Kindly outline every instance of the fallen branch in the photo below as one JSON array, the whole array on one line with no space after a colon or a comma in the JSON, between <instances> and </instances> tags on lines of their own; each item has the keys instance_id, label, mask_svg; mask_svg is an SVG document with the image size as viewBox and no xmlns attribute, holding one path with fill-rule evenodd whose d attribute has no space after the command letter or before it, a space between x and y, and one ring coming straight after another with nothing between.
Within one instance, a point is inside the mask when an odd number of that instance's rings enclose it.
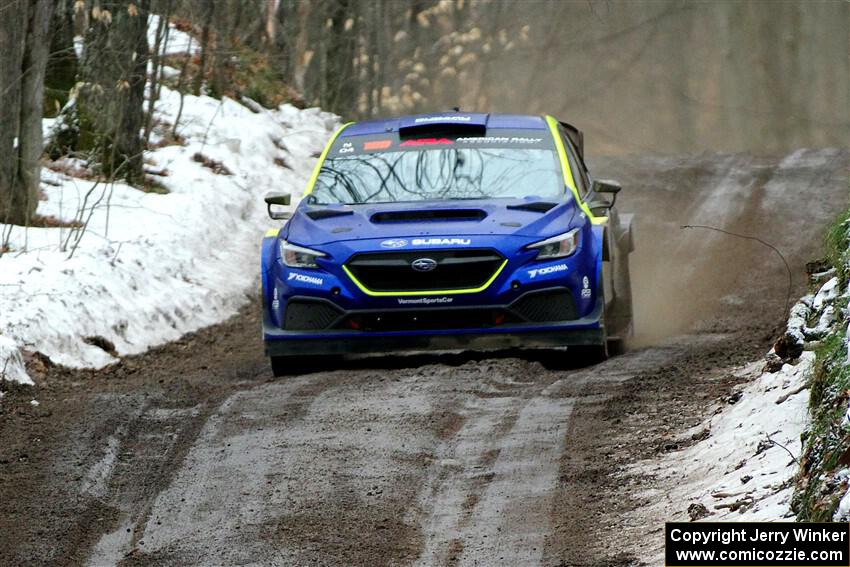
<instances>
[{"instance_id":1,"label":"fallen branch","mask_svg":"<svg viewBox=\"0 0 850 567\"><path fill-rule=\"evenodd\" d=\"M780 404L784 402L789 398L799 393L808 388L808 384L804 383L783 395L778 398L775 402L776 405Z\"/></svg>"}]
</instances>

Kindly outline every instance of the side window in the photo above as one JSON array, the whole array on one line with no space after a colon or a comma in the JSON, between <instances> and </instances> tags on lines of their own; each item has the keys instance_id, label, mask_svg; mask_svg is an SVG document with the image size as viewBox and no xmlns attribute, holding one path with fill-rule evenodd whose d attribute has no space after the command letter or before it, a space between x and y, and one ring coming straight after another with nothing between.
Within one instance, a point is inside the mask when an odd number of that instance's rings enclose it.
<instances>
[{"instance_id":1,"label":"side window","mask_svg":"<svg viewBox=\"0 0 850 567\"><path fill-rule=\"evenodd\" d=\"M559 128L562 140L565 148L573 178L579 194L583 201L590 190L590 182L587 173L576 156L575 149L563 130Z\"/></svg>"}]
</instances>

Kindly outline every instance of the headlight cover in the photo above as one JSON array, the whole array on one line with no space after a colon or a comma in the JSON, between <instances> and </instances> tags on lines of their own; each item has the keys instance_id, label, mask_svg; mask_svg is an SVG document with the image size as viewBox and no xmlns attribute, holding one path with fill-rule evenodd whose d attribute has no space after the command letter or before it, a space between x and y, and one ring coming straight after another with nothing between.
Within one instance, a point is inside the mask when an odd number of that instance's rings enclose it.
<instances>
[{"instance_id":1,"label":"headlight cover","mask_svg":"<svg viewBox=\"0 0 850 567\"><path fill-rule=\"evenodd\" d=\"M289 267L302 268L319 268L315 260L319 257L326 257L325 253L296 245L288 242L280 238L279 243L280 256L284 264Z\"/></svg>"},{"instance_id":2,"label":"headlight cover","mask_svg":"<svg viewBox=\"0 0 850 567\"><path fill-rule=\"evenodd\" d=\"M553 259L567 257L573 254L579 246L581 233L580 228L576 228L566 233L555 236L539 242L528 245L527 248L532 249L536 249L538 252L536 259L539 260Z\"/></svg>"}]
</instances>

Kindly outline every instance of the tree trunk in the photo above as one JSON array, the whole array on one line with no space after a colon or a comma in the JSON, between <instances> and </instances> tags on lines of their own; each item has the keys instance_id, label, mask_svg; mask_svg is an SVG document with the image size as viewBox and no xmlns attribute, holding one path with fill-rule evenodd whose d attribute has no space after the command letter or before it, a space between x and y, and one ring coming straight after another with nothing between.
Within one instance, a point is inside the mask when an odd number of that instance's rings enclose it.
<instances>
[{"instance_id":1,"label":"tree trunk","mask_svg":"<svg viewBox=\"0 0 850 567\"><path fill-rule=\"evenodd\" d=\"M192 91L195 96L201 95L201 89L203 82L210 41L210 29L212 24L214 12L214 6L213 2L204 2L205 13L201 39L201 48L198 71L194 79Z\"/></svg>"},{"instance_id":2,"label":"tree trunk","mask_svg":"<svg viewBox=\"0 0 850 567\"><path fill-rule=\"evenodd\" d=\"M323 107L347 117L353 112L359 87L355 76L354 61L356 45L352 20L356 17L349 0L335 0L327 5L329 26L325 40L326 46L323 74L323 88L319 94Z\"/></svg>"},{"instance_id":3,"label":"tree trunk","mask_svg":"<svg viewBox=\"0 0 850 567\"><path fill-rule=\"evenodd\" d=\"M21 70L26 22L26 0L13 0L7 7L5 16L0 19L0 45L4 46L0 51L0 222L22 223L26 216L19 190L17 173L19 165L17 141L20 121Z\"/></svg>"},{"instance_id":4,"label":"tree trunk","mask_svg":"<svg viewBox=\"0 0 850 567\"><path fill-rule=\"evenodd\" d=\"M265 0L265 23L264 27L265 31L265 39L264 43L267 50L271 50L277 37L276 0Z\"/></svg>"},{"instance_id":5,"label":"tree trunk","mask_svg":"<svg viewBox=\"0 0 850 567\"><path fill-rule=\"evenodd\" d=\"M156 102L158 98L160 82L159 78L163 44L167 37L168 25L172 7L172 0L168 0L164 13L160 14L155 37L155 41L153 49L151 53L151 83L143 136L145 147L149 143L153 122L153 116Z\"/></svg>"},{"instance_id":6,"label":"tree trunk","mask_svg":"<svg viewBox=\"0 0 850 567\"><path fill-rule=\"evenodd\" d=\"M78 100L80 131L79 150L93 150L105 174L122 176L134 184L143 181L142 158L142 140L140 133L143 123L143 108L148 48L146 32L149 0L112 0L101 2L100 10L93 10L90 25L85 37L85 51L81 71L82 83Z\"/></svg>"},{"instance_id":7,"label":"tree trunk","mask_svg":"<svg viewBox=\"0 0 850 567\"><path fill-rule=\"evenodd\" d=\"M44 89L44 79L49 51L49 30L53 7L53 0L30 0L29 19L22 66L21 102L19 137L19 153L20 159L19 180L21 192L25 197L25 210L28 218L36 210L40 180L40 159L43 153L43 139L42 128Z\"/></svg>"},{"instance_id":8,"label":"tree trunk","mask_svg":"<svg viewBox=\"0 0 850 567\"><path fill-rule=\"evenodd\" d=\"M51 23L50 36L50 48L44 82L45 94L45 116L56 116L61 109L67 103L69 94L76 82L78 67L78 62L74 46L74 0L57 0Z\"/></svg>"},{"instance_id":9,"label":"tree trunk","mask_svg":"<svg viewBox=\"0 0 850 567\"><path fill-rule=\"evenodd\" d=\"M49 24L53 8L53 0L14 0L7 7L7 13L0 21L0 80L0 168L0 222L26 224L36 208L40 174L39 160L43 150L41 124L43 109L43 82L49 48L48 37Z\"/></svg>"}]
</instances>

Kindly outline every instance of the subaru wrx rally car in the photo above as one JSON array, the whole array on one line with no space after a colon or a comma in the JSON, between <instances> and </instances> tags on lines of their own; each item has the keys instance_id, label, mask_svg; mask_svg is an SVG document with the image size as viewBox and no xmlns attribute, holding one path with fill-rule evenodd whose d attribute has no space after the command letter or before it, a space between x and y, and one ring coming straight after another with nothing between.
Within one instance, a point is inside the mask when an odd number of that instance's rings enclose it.
<instances>
[{"instance_id":1,"label":"subaru wrx rally car","mask_svg":"<svg viewBox=\"0 0 850 567\"><path fill-rule=\"evenodd\" d=\"M288 193L266 196L271 218L289 220L278 230L269 231L262 242L263 328L265 347L276 376L304 366L311 357L355 353L385 353L403 350L568 347L557 355L569 358L579 351L599 359L607 356L609 342L623 340L631 331L633 318L627 255L633 250L630 215L618 215L614 203L620 188L616 183L593 179L584 164L582 132L551 117L454 112L347 123L335 133L320 157L300 203L291 214L283 208L291 204Z\"/></svg>"}]
</instances>

